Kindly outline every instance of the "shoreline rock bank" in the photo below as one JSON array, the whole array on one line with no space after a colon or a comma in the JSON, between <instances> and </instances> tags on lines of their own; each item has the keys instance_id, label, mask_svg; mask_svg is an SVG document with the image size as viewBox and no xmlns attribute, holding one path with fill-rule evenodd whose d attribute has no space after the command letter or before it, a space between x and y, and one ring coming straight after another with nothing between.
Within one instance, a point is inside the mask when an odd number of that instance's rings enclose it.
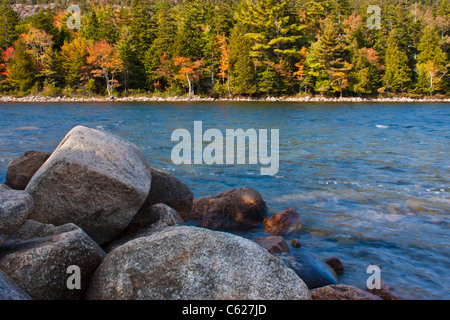
<instances>
[{"instance_id":1,"label":"shoreline rock bank","mask_svg":"<svg viewBox=\"0 0 450 320\"><path fill-rule=\"evenodd\" d=\"M212 101L235 102L243 102L247 101L254 102L332 102L355 103L387 103L398 102L403 103L407 102L422 103L450 102L450 98L413 98L401 97L379 98L344 97L340 98L336 97L332 98L328 97L312 97L308 96L300 97L266 97L262 98L244 97L221 98L203 97L169 97L165 98L159 97L78 97L52 97L29 96L25 97L0 97L0 102L11 103L60 103L73 102L84 103L107 102L205 102Z\"/></svg>"}]
</instances>

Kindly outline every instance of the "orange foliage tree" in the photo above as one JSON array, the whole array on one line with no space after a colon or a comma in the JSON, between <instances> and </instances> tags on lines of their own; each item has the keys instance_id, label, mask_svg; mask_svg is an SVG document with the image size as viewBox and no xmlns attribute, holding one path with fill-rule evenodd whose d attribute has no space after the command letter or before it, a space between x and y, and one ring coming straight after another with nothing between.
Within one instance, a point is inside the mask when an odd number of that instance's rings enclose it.
<instances>
[{"instance_id":1,"label":"orange foliage tree","mask_svg":"<svg viewBox=\"0 0 450 320\"><path fill-rule=\"evenodd\" d=\"M191 98L194 93L193 86L193 81L197 81L201 78L203 71L203 58L195 61L191 61L191 59L184 57L175 57L173 60L174 66L179 67L178 73L176 76L177 79L183 81L186 76L188 84L189 90L189 98Z\"/></svg>"},{"instance_id":2,"label":"orange foliage tree","mask_svg":"<svg viewBox=\"0 0 450 320\"><path fill-rule=\"evenodd\" d=\"M222 77L222 82L223 84L226 77L227 81L227 90L229 95L231 95L230 88L229 70L230 68L230 45L228 44L226 36L223 34L217 34L216 39L216 44L220 53L220 63L219 67L220 73L219 71L219 76Z\"/></svg>"},{"instance_id":3,"label":"orange foliage tree","mask_svg":"<svg viewBox=\"0 0 450 320\"><path fill-rule=\"evenodd\" d=\"M123 67L123 62L117 49L104 40L100 40L88 46L87 51L88 52L87 63L92 67L91 73L95 77L101 77L105 79L107 86L108 95L111 96L111 89L120 86L119 82L114 78L116 73L120 72Z\"/></svg>"}]
</instances>

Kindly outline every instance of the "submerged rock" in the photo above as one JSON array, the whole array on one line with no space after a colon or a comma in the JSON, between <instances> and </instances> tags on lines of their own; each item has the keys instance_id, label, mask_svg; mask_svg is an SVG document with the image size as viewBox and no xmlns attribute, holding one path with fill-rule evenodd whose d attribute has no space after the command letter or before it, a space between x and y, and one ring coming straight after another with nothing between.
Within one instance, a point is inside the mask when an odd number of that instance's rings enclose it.
<instances>
[{"instance_id":1,"label":"submerged rock","mask_svg":"<svg viewBox=\"0 0 450 320\"><path fill-rule=\"evenodd\" d=\"M152 178L151 189L142 207L139 211L139 216L144 216L151 206L159 203L163 203L176 210L185 222L189 219L193 203L193 193L183 182L173 175L168 172L156 168L150 167L151 174Z\"/></svg>"},{"instance_id":2,"label":"submerged rock","mask_svg":"<svg viewBox=\"0 0 450 320\"><path fill-rule=\"evenodd\" d=\"M264 230L269 233L275 235L286 235L299 230L302 228L303 224L302 220L300 216L297 211L293 208L289 208L282 211L265 219L264 218L263 226Z\"/></svg>"},{"instance_id":3,"label":"submerged rock","mask_svg":"<svg viewBox=\"0 0 450 320\"><path fill-rule=\"evenodd\" d=\"M3 184L0 188L0 244L15 232L26 220L33 209L33 198L26 191L14 190Z\"/></svg>"},{"instance_id":4,"label":"submerged rock","mask_svg":"<svg viewBox=\"0 0 450 320\"><path fill-rule=\"evenodd\" d=\"M303 281L283 263L253 241L227 233L214 231L198 227L179 226L165 228L145 237L128 242L109 253L96 272L86 294L87 299L125 300L130 299L190 299L197 300L212 299L216 300L225 299L310 299L310 293Z\"/></svg>"},{"instance_id":5,"label":"submerged rock","mask_svg":"<svg viewBox=\"0 0 450 320\"><path fill-rule=\"evenodd\" d=\"M0 269L0 300L31 300L31 298L16 284L3 272Z\"/></svg>"},{"instance_id":6,"label":"submerged rock","mask_svg":"<svg viewBox=\"0 0 450 320\"><path fill-rule=\"evenodd\" d=\"M268 237L263 237L252 239L254 241L260 245L264 248L270 253L274 254L284 252L288 252L290 251L289 247L287 243L282 237L278 236L270 236Z\"/></svg>"},{"instance_id":7,"label":"submerged rock","mask_svg":"<svg viewBox=\"0 0 450 320\"><path fill-rule=\"evenodd\" d=\"M6 178L5 184L16 190L24 190L33 176L51 155L50 152L31 150L33 151L28 151L23 155L13 160L9 163Z\"/></svg>"},{"instance_id":8,"label":"submerged rock","mask_svg":"<svg viewBox=\"0 0 450 320\"><path fill-rule=\"evenodd\" d=\"M293 255L286 253L282 253L276 255L279 259L283 261L289 268L293 269L298 276L305 282L309 289L312 289L332 284L337 284L337 278L336 274L332 268L322 261L305 254L297 254Z\"/></svg>"},{"instance_id":9,"label":"submerged rock","mask_svg":"<svg viewBox=\"0 0 450 320\"><path fill-rule=\"evenodd\" d=\"M234 229L251 228L262 222L267 212L267 206L259 192L254 189L246 187L242 187L237 189L232 189L214 196L207 196L194 200L191 218L199 221L199 226L212 229Z\"/></svg>"},{"instance_id":10,"label":"submerged rock","mask_svg":"<svg viewBox=\"0 0 450 320\"><path fill-rule=\"evenodd\" d=\"M371 289L367 289L368 292L377 296L384 300L403 300L391 293L391 288L388 284L381 280L380 283L380 289L375 289L377 288Z\"/></svg>"},{"instance_id":11,"label":"submerged rock","mask_svg":"<svg viewBox=\"0 0 450 320\"><path fill-rule=\"evenodd\" d=\"M301 243L297 240L299 239L294 239L296 238L292 239L291 238L290 243L293 248L299 248L301 247Z\"/></svg>"},{"instance_id":12,"label":"submerged rock","mask_svg":"<svg viewBox=\"0 0 450 320\"><path fill-rule=\"evenodd\" d=\"M346 285L330 285L318 288L311 291L311 295L313 300L382 300L379 297L368 292L362 290L354 286Z\"/></svg>"},{"instance_id":13,"label":"submerged rock","mask_svg":"<svg viewBox=\"0 0 450 320\"><path fill-rule=\"evenodd\" d=\"M94 272L105 256L103 251L90 237L74 224L68 224L58 227L48 225L43 226L34 221L27 221L19 231L0 248L0 268L20 287L35 300L81 299ZM72 265L79 266L81 275L81 289L68 289L67 282L69 276L67 268ZM41 234L39 238L33 238L37 233Z\"/></svg>"},{"instance_id":14,"label":"submerged rock","mask_svg":"<svg viewBox=\"0 0 450 320\"><path fill-rule=\"evenodd\" d=\"M336 273L337 275L341 275L342 274L344 270L344 266L340 259L336 257L332 257L324 260L324 262L330 266Z\"/></svg>"},{"instance_id":15,"label":"submerged rock","mask_svg":"<svg viewBox=\"0 0 450 320\"><path fill-rule=\"evenodd\" d=\"M69 223L75 223L100 244L104 243L112 239L124 229L141 207L148 195L151 184L151 176L147 161L141 151L133 144L114 135L81 126L77 126L69 132L51 156L32 178L26 189L34 198L35 206L31 218L43 223L58 225Z\"/></svg>"}]
</instances>

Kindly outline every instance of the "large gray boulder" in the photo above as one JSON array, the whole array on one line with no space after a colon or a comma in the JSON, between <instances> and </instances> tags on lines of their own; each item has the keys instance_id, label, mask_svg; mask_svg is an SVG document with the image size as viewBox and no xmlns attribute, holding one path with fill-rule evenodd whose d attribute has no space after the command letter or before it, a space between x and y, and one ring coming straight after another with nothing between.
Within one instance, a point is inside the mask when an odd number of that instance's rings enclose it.
<instances>
[{"instance_id":1,"label":"large gray boulder","mask_svg":"<svg viewBox=\"0 0 450 320\"><path fill-rule=\"evenodd\" d=\"M144 217L139 217L136 215L132 222L117 239L110 241L104 248L105 252L109 253L116 248L132 240L143 237L146 237L156 231L169 226L180 226L185 225L184 221L176 211L170 207L164 204L156 204L151 206L147 213L149 214Z\"/></svg>"},{"instance_id":2,"label":"large gray boulder","mask_svg":"<svg viewBox=\"0 0 450 320\"><path fill-rule=\"evenodd\" d=\"M98 266L106 255L100 247L84 232L72 223L57 227L48 225L42 226L37 222L28 220L13 236L0 247L0 268L20 287L32 298L38 300L79 299L83 297L87 284ZM68 268L73 265L78 266L80 270L80 289L70 289L66 283L71 275ZM39 233L40 238L33 238Z\"/></svg>"},{"instance_id":3,"label":"large gray boulder","mask_svg":"<svg viewBox=\"0 0 450 320\"><path fill-rule=\"evenodd\" d=\"M23 155L13 160L9 163L6 178L5 184L16 190L24 190L29 182L33 176L51 155L51 153L43 151L31 150L33 151L28 151Z\"/></svg>"},{"instance_id":4,"label":"large gray boulder","mask_svg":"<svg viewBox=\"0 0 450 320\"><path fill-rule=\"evenodd\" d=\"M201 228L184 226L177 226L162 229L145 238L141 238L128 242L109 253L96 272L86 294L87 299L128 300L155 299L218 299L310 299L310 293L302 280L279 260L253 241L227 233L219 232Z\"/></svg>"},{"instance_id":5,"label":"large gray boulder","mask_svg":"<svg viewBox=\"0 0 450 320\"><path fill-rule=\"evenodd\" d=\"M150 168L152 179L151 189L139 213L141 217L145 216L154 204L163 203L176 210L185 222L189 219L193 203L193 193L182 181L173 175L166 171L151 167Z\"/></svg>"},{"instance_id":6,"label":"large gray boulder","mask_svg":"<svg viewBox=\"0 0 450 320\"><path fill-rule=\"evenodd\" d=\"M33 209L33 199L30 194L24 191L14 190L5 185L1 185L0 188L0 244L15 232L26 220Z\"/></svg>"},{"instance_id":7,"label":"large gray boulder","mask_svg":"<svg viewBox=\"0 0 450 320\"><path fill-rule=\"evenodd\" d=\"M151 174L148 168L148 164L142 152L133 144L109 133L99 131L81 126L77 126L69 132L50 157L32 178L26 189L34 198L35 206L31 218L40 222L58 225L73 223L80 227L97 242L101 244L111 240L123 230L142 206L150 190L151 184Z\"/></svg>"},{"instance_id":8,"label":"large gray boulder","mask_svg":"<svg viewBox=\"0 0 450 320\"><path fill-rule=\"evenodd\" d=\"M255 189L247 187L241 187L237 189L232 189L214 196L206 196L194 200L191 216L191 219L199 221L199 226L211 229L224 229L229 230L250 228L254 227L263 221L267 213L267 206L260 193Z\"/></svg>"},{"instance_id":9,"label":"large gray boulder","mask_svg":"<svg viewBox=\"0 0 450 320\"><path fill-rule=\"evenodd\" d=\"M0 269L0 300L30 300L32 299L3 272Z\"/></svg>"}]
</instances>

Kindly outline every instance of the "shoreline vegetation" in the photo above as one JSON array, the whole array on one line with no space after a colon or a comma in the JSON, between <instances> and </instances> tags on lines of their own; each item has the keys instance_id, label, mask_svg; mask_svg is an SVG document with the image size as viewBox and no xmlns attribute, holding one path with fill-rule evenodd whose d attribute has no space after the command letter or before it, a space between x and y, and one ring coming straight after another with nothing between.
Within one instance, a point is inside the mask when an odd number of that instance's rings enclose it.
<instances>
[{"instance_id":1,"label":"shoreline vegetation","mask_svg":"<svg viewBox=\"0 0 450 320\"><path fill-rule=\"evenodd\" d=\"M300 96L321 96L311 101L361 101L357 97L366 97L363 101L378 101L367 97L386 97L388 101L399 101L395 97L406 97L406 101L428 97L434 100L450 96L450 0L415 3L399 0L371 5L362 0L190 0L182 1L160 0L112 0L107 2L96 0L79 0L73 5L66 1L40 0L38 5L24 6L25 0L8 0L0 9L0 94L6 96L71 97L69 101L84 101L86 97L98 97L155 96L159 98L138 98L116 99L134 101L209 100L220 97L259 97L295 101L312 100ZM253 100L257 98L240 98L236 100ZM104 101L103 97L91 101ZM271 97L295 97L280 99Z\"/></svg>"},{"instance_id":2,"label":"shoreline vegetation","mask_svg":"<svg viewBox=\"0 0 450 320\"><path fill-rule=\"evenodd\" d=\"M419 103L428 103L432 102L443 103L450 103L450 97L422 97L418 98L404 97L381 97L377 98L359 97L334 97L312 96L272 97L274 96L264 97L205 97L195 96L191 97L181 96L168 97L148 96L120 97L47 97L37 96L15 97L8 96L4 97L0 97L0 103L47 103L76 102L80 103L99 102L208 102L210 101L225 102L312 102L355 103L367 103L371 102L376 103L404 103L408 102Z\"/></svg>"}]
</instances>

